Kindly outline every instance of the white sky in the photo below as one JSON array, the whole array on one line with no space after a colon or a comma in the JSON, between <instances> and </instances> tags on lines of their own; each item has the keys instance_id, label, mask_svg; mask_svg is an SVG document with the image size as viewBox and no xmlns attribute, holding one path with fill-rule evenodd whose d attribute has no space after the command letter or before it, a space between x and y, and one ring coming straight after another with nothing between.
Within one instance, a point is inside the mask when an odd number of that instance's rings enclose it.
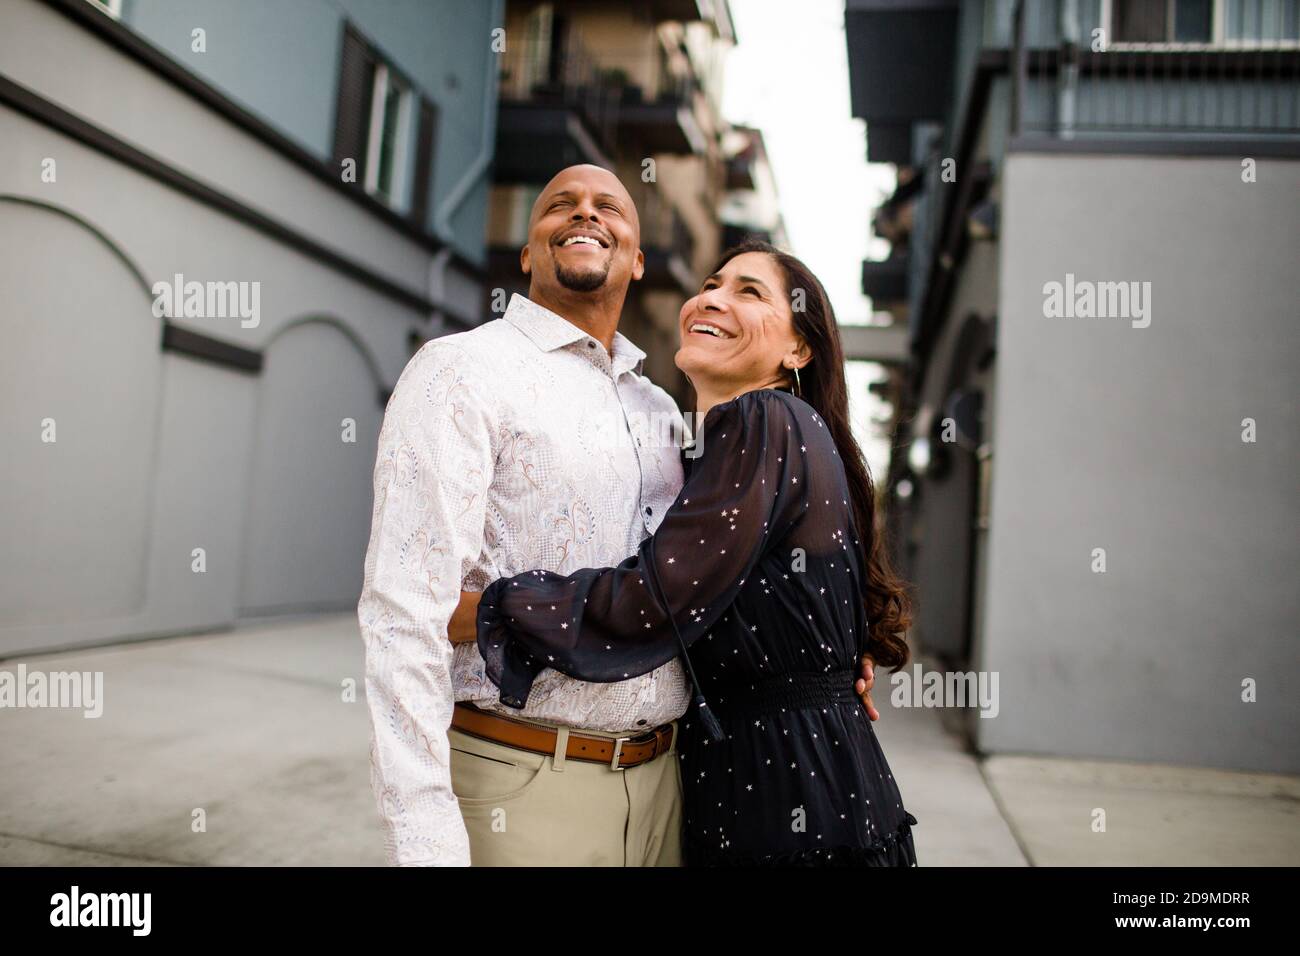
<instances>
[{"instance_id":1,"label":"white sky","mask_svg":"<svg viewBox=\"0 0 1300 956\"><path fill-rule=\"evenodd\" d=\"M851 117L846 44L843 21L843 0L729 0L739 42L729 55L724 83L723 113L731 122L760 128L772 164L792 253L804 260L826 287L841 325L871 322L872 302L861 294L861 261L886 255L888 244L870 238L871 211L894 190L894 168L865 162L865 123ZM882 370L874 364L849 364L850 411L857 436L877 481L885 479L889 445L869 419L885 415L889 406L867 391L867 383L881 376Z\"/></svg>"}]
</instances>

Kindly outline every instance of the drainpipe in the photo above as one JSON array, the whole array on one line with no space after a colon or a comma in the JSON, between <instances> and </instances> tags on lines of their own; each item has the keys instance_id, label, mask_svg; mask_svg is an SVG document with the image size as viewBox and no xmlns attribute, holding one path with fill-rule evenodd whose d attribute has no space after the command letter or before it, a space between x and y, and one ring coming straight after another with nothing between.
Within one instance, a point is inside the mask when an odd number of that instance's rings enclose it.
<instances>
[{"instance_id":1,"label":"drainpipe","mask_svg":"<svg viewBox=\"0 0 1300 956\"><path fill-rule=\"evenodd\" d=\"M431 300L442 305L447 288L446 273L451 261L450 248L454 242L452 218L479 182L490 169L494 153L498 89L499 55L490 51L486 61L481 129L482 133L478 153L436 209L434 219L434 232L449 247L435 255L430 267L429 286ZM489 23L492 28L504 25L504 0L493 0ZM506 43L519 42L519 38L506 36ZM490 38L485 36L480 40L486 44Z\"/></svg>"},{"instance_id":2,"label":"drainpipe","mask_svg":"<svg viewBox=\"0 0 1300 956\"><path fill-rule=\"evenodd\" d=\"M1012 14L1012 71L1010 97L1009 122L1011 139L1019 136L1021 131L1021 116L1023 105L1025 74L1024 17L1024 0L1016 0Z\"/></svg>"},{"instance_id":3,"label":"drainpipe","mask_svg":"<svg viewBox=\"0 0 1300 956\"><path fill-rule=\"evenodd\" d=\"M418 331L426 337L436 337L444 333L447 329L448 320L445 312L447 288L446 275L452 256L452 248L446 245L433 255L429 267L429 297L435 308L433 313L425 318L430 322L428 328Z\"/></svg>"},{"instance_id":4,"label":"drainpipe","mask_svg":"<svg viewBox=\"0 0 1300 956\"><path fill-rule=\"evenodd\" d=\"M499 62L497 53L490 53L487 59L486 74L484 78L484 99L482 121L482 133L479 152L436 210L434 228L439 237L450 243L453 235L451 224L452 217L490 167L494 152L495 138L495 120L498 91L497 87ZM496 25L503 23L503 0L493 0L491 24ZM519 42L519 38L507 37L506 42ZM489 39L484 36L483 43Z\"/></svg>"},{"instance_id":5,"label":"drainpipe","mask_svg":"<svg viewBox=\"0 0 1300 956\"><path fill-rule=\"evenodd\" d=\"M1076 119L1076 100L1079 70L1079 13L1077 0L1061 0L1058 8L1059 30L1061 46L1061 66L1058 73L1057 106L1056 124L1058 135L1064 139L1073 139Z\"/></svg>"}]
</instances>

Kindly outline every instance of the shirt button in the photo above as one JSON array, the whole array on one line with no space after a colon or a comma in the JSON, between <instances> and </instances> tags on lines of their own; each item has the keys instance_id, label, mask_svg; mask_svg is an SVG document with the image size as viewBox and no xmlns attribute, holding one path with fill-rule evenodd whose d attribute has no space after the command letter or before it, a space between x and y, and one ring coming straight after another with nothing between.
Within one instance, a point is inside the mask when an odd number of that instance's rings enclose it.
<instances>
[{"instance_id":1,"label":"shirt button","mask_svg":"<svg viewBox=\"0 0 1300 956\"><path fill-rule=\"evenodd\" d=\"M653 512L651 507L647 506L645 510L646 515L650 516Z\"/></svg>"},{"instance_id":2,"label":"shirt button","mask_svg":"<svg viewBox=\"0 0 1300 956\"><path fill-rule=\"evenodd\" d=\"M589 341L588 343L588 347L591 348L595 348L597 344L593 341Z\"/></svg>"},{"instance_id":3,"label":"shirt button","mask_svg":"<svg viewBox=\"0 0 1300 956\"><path fill-rule=\"evenodd\" d=\"M647 721L646 719L642 719L637 721L637 725L644 725L648 722Z\"/></svg>"}]
</instances>

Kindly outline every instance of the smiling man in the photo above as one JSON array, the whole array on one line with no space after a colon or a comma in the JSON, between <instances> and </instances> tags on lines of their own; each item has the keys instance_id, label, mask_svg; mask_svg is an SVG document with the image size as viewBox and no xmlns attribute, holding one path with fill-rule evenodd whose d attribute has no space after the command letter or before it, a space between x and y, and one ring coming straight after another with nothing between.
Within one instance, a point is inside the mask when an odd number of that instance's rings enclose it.
<instances>
[{"instance_id":1,"label":"smiling man","mask_svg":"<svg viewBox=\"0 0 1300 956\"><path fill-rule=\"evenodd\" d=\"M640 374L644 353L616 331L628 287L644 273L637 209L613 173L591 165L562 170L538 195L520 262L531 283L527 297L514 295L503 318L425 344L400 375L386 411L374 474L374 513L358 615L366 650L366 692L372 720L371 776L393 865L679 865L681 860L681 788L676 750L677 724L691 697L680 658L640 677L609 683L581 682L548 668L537 675L526 703L508 698L486 677L483 660L473 639L452 646L448 634L473 638L477 593L494 580L539 568L567 575L579 569L618 565L654 532L683 484L680 447L644 423L681 418L669 395Z\"/></svg>"},{"instance_id":2,"label":"smiling man","mask_svg":"<svg viewBox=\"0 0 1300 956\"><path fill-rule=\"evenodd\" d=\"M473 642L451 647L446 634L462 590L479 591L496 578L539 567L562 573L620 562L657 526L683 482L678 447L626 429L610 436L611 413L646 422L678 415L671 398L639 373L644 354L616 330L629 284L643 275L637 209L613 173L579 165L562 171L544 188L534 206L520 266L530 278L529 297L513 296L504 316L471 331L430 341L414 356L394 388L379 440L373 520L358 616L367 653L366 688L372 719L372 777L392 864L501 865L677 865L680 860L680 785L673 747L677 720L688 704L687 683L678 660L646 675L617 683L583 683L551 670L542 672L524 709L506 707L484 673L482 658Z\"/></svg>"}]
</instances>

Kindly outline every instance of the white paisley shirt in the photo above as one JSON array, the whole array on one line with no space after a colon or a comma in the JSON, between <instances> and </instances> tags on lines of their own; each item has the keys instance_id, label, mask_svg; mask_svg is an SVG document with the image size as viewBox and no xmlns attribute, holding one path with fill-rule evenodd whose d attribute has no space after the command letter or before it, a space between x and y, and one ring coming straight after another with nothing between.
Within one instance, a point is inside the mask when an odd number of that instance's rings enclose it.
<instances>
[{"instance_id":1,"label":"white paisley shirt","mask_svg":"<svg viewBox=\"0 0 1300 956\"><path fill-rule=\"evenodd\" d=\"M374 507L358 616L366 653L366 695L372 721L371 777L392 865L469 865L468 838L451 783L447 732L456 700L504 713L608 732L644 730L683 715L689 700L688 684L679 658L643 676L612 683L579 682L549 668L539 674L523 711L502 705L474 641L452 646L445 635L461 590L481 590L494 580L537 568L567 575L581 568L614 566L636 552L641 541L654 531L681 488L680 414L669 395L639 373L645 353L616 333L611 353L575 324L519 295L513 295L503 319L426 343L406 366L386 407L374 473Z\"/></svg>"}]
</instances>

